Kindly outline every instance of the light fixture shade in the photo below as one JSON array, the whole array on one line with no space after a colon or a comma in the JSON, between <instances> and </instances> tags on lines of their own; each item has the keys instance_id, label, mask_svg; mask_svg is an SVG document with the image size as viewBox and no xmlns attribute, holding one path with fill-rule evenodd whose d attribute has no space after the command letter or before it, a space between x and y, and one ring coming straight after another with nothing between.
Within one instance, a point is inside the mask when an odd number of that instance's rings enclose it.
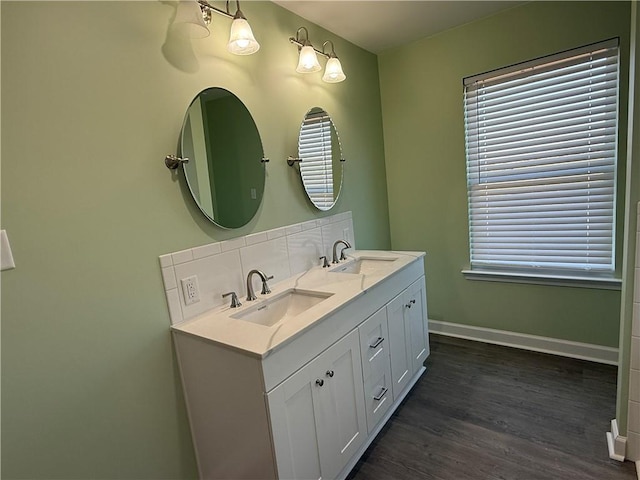
<instances>
[{"instance_id":1,"label":"light fixture shade","mask_svg":"<svg viewBox=\"0 0 640 480\"><path fill-rule=\"evenodd\" d=\"M250 26L246 19L242 18L234 18L231 26L229 42L227 46L229 52L238 55L247 55L252 54L258 51L260 47L259 43L255 39Z\"/></svg>"},{"instance_id":2,"label":"light fixture shade","mask_svg":"<svg viewBox=\"0 0 640 480\"><path fill-rule=\"evenodd\" d=\"M201 9L197 1L193 0L186 1L179 1L176 12L176 16L172 25L172 30L181 36L189 38L206 38L210 33L205 22Z\"/></svg>"},{"instance_id":3,"label":"light fixture shade","mask_svg":"<svg viewBox=\"0 0 640 480\"><path fill-rule=\"evenodd\" d=\"M347 78L342 69L341 63L337 57L330 57L327 62L322 80L328 83L336 83L344 81Z\"/></svg>"},{"instance_id":4,"label":"light fixture shade","mask_svg":"<svg viewBox=\"0 0 640 480\"><path fill-rule=\"evenodd\" d=\"M296 71L299 73L310 73L320 71L321 67L318 61L316 53L314 49L311 45L306 45L301 48L299 56L299 62Z\"/></svg>"}]
</instances>

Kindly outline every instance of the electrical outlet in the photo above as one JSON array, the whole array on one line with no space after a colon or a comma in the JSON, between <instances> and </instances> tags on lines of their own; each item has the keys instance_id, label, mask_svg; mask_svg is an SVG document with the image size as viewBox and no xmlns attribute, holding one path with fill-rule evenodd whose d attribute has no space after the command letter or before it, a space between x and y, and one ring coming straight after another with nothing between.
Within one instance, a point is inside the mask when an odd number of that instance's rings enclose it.
<instances>
[{"instance_id":1,"label":"electrical outlet","mask_svg":"<svg viewBox=\"0 0 640 480\"><path fill-rule=\"evenodd\" d=\"M185 305L190 305L196 303L200 301L199 288L196 274L187 278L181 279L183 294Z\"/></svg>"}]
</instances>

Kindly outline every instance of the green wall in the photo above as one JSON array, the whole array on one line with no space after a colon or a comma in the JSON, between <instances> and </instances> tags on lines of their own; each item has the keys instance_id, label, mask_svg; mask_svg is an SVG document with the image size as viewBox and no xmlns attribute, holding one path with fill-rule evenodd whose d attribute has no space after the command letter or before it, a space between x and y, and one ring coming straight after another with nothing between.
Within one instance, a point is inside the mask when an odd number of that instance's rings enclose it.
<instances>
[{"instance_id":1,"label":"green wall","mask_svg":"<svg viewBox=\"0 0 640 480\"><path fill-rule=\"evenodd\" d=\"M426 250L426 268L430 319L614 347L618 346L620 291L465 280L460 271L469 267L462 78L472 75L616 36L621 37L621 84L618 237L618 271L621 267L626 131L626 106L629 47L630 7L628 2L542 2L536 1L410 44L383 52L379 57L392 249Z\"/></svg>"},{"instance_id":2,"label":"green wall","mask_svg":"<svg viewBox=\"0 0 640 480\"><path fill-rule=\"evenodd\" d=\"M306 200L296 170L287 166L286 157L296 153L298 127L308 109L320 105L332 115L339 130L346 156L344 193L330 214L352 210L359 248L386 248L390 247L377 58L268 2L244 2L243 8L262 47L256 56L236 57L225 52L230 20L215 15L212 35L205 40L182 41L167 34L177 3L169 1L135 2L2 2L1 9L2 227L8 232L17 268L2 273L2 478L96 478L161 479L194 478L197 474L183 397L169 332L169 320L158 260L158 255L322 216ZM235 93L254 115L268 158L264 201L255 219L240 230L226 231L209 224L190 199L183 181L163 166L166 154L175 153L185 111L197 92L209 86L221 86ZM305 77L295 73L297 50L288 40L304 24L314 42L333 40L349 79L334 86L322 83L319 74Z\"/></svg>"}]
</instances>

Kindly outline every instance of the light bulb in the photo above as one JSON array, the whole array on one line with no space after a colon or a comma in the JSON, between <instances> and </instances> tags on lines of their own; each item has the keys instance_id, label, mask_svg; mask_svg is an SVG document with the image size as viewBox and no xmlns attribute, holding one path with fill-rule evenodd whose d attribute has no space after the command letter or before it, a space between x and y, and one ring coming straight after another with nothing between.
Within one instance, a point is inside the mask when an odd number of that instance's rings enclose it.
<instances>
[{"instance_id":1,"label":"light bulb","mask_svg":"<svg viewBox=\"0 0 640 480\"><path fill-rule=\"evenodd\" d=\"M340 61L337 57L332 57L328 59L325 69L325 72L322 78L323 81L329 83L336 83L344 81L347 78L342 69Z\"/></svg>"},{"instance_id":2,"label":"light bulb","mask_svg":"<svg viewBox=\"0 0 640 480\"><path fill-rule=\"evenodd\" d=\"M310 73L319 71L321 67L318 61L317 56L315 51L311 45L306 45L301 48L299 56L299 62L296 71L299 73Z\"/></svg>"},{"instance_id":3,"label":"light bulb","mask_svg":"<svg viewBox=\"0 0 640 480\"><path fill-rule=\"evenodd\" d=\"M230 37L227 47L229 52L238 55L247 55L255 53L259 50L260 46L254 37L250 26L246 19L236 14L231 26Z\"/></svg>"}]
</instances>

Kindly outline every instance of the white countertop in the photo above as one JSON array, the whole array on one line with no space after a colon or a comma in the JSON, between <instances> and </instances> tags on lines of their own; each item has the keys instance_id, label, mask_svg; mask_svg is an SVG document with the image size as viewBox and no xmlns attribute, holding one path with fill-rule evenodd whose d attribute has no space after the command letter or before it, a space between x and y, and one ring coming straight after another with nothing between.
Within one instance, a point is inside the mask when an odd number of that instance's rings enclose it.
<instances>
[{"instance_id":1,"label":"white countertop","mask_svg":"<svg viewBox=\"0 0 640 480\"><path fill-rule=\"evenodd\" d=\"M226 304L185 322L172 326L172 331L192 335L263 359L273 351L360 296L372 287L425 255L425 252L375 251L357 250L347 254L348 259L339 264L344 265L353 260L372 258L394 260L381 262L375 269L368 269L366 273L338 273L331 271L337 266L333 265L329 268L315 267L305 272L271 285L271 295L261 295L257 292L257 300L249 302L243 298L246 294L239 296L243 304L237 308L232 308ZM232 317L246 311L253 310L280 293L293 288L308 291L314 291L332 295L296 316L270 326L260 325Z\"/></svg>"}]
</instances>

